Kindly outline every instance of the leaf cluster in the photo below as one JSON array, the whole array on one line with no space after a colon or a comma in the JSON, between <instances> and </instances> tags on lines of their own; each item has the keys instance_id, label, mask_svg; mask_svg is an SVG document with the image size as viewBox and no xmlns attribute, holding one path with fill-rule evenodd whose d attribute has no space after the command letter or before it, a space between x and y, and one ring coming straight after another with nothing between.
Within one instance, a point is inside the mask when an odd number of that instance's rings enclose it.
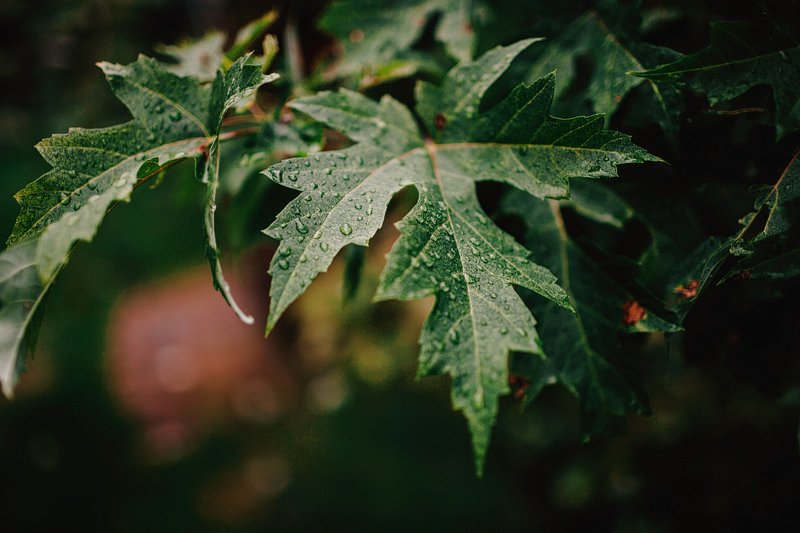
<instances>
[{"instance_id":1,"label":"leaf cluster","mask_svg":"<svg viewBox=\"0 0 800 533\"><path fill-rule=\"evenodd\" d=\"M247 52L278 16L272 12L246 26L225 50L225 36L215 32L197 41L159 48L166 61L142 56L130 65L99 64L114 94L131 112L130 122L99 129L73 129L36 145L52 169L16 194L22 210L0 259L0 382L10 396L33 346L46 295L79 243L91 241L104 217L120 202L129 201L134 190L182 159L193 159L205 190L204 243L214 286L246 324L254 320L236 304L222 272L216 222L217 198L225 193L244 220L280 186L297 193L263 232L279 243L270 268L271 283L267 331L344 248L365 247L383 224L392 199L405 188L415 188L418 201L397 226L402 233L387 257L374 299L436 299L420 335L419 375L448 374L452 381L452 403L468 420L478 471L482 470L501 397L511 394L529 405L546 385L560 383L579 398L585 438L620 429L628 412L650 412L634 368L619 364L622 342L630 333L678 333L693 303L716 283L761 279L777 282L800 273L798 226L800 94L800 25L770 2L752 19L725 21L681 7L669 10L647 2L493 2L478 0L403 0L359 2L338 0L328 6L317 23L338 44L336 57L322 58L316 71L298 79L297 34L289 23L279 52L276 36L265 36L260 57ZM711 37L696 47L669 40L669 30L679 24L707 24ZM712 208L706 172L743 200ZM351 253L348 281L357 291L360 253ZM285 80L258 94L258 88L279 78L267 73L274 59ZM754 140L784 169L779 172L751 148ZM712 233L700 221L710 216L726 231ZM747 199L755 203L752 213L735 211ZM741 185L758 185L752 198Z\"/></svg>"}]
</instances>

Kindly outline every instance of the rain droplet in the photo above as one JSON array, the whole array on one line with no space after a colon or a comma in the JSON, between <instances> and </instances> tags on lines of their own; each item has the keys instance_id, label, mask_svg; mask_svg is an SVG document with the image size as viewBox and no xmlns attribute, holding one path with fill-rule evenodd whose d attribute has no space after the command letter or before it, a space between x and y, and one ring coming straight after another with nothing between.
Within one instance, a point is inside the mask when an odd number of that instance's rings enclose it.
<instances>
[{"instance_id":1,"label":"rain droplet","mask_svg":"<svg viewBox=\"0 0 800 533\"><path fill-rule=\"evenodd\" d=\"M353 230L352 226L347 223L345 223L339 227L341 234L346 236L351 234Z\"/></svg>"},{"instance_id":2,"label":"rain droplet","mask_svg":"<svg viewBox=\"0 0 800 533\"><path fill-rule=\"evenodd\" d=\"M324 242L321 242L320 245L320 249L324 252L328 251L329 247L328 243Z\"/></svg>"},{"instance_id":3,"label":"rain droplet","mask_svg":"<svg viewBox=\"0 0 800 533\"><path fill-rule=\"evenodd\" d=\"M308 228L302 221L298 219L295 223L296 230L300 233L304 235L308 233L309 229Z\"/></svg>"},{"instance_id":4,"label":"rain droplet","mask_svg":"<svg viewBox=\"0 0 800 533\"><path fill-rule=\"evenodd\" d=\"M288 247L283 247L279 250L279 254L283 257L287 257L291 255L292 251L291 247L286 246Z\"/></svg>"},{"instance_id":5,"label":"rain droplet","mask_svg":"<svg viewBox=\"0 0 800 533\"><path fill-rule=\"evenodd\" d=\"M182 117L181 113L177 111L174 111L169 114L170 121L176 122L180 121Z\"/></svg>"},{"instance_id":6,"label":"rain droplet","mask_svg":"<svg viewBox=\"0 0 800 533\"><path fill-rule=\"evenodd\" d=\"M289 264L287 260L283 259L282 259L278 261L278 265L281 269L286 270L289 268Z\"/></svg>"},{"instance_id":7,"label":"rain droplet","mask_svg":"<svg viewBox=\"0 0 800 533\"><path fill-rule=\"evenodd\" d=\"M460 335L458 331L454 329L453 329L448 336L448 339L454 344L458 343L460 339Z\"/></svg>"},{"instance_id":8,"label":"rain droplet","mask_svg":"<svg viewBox=\"0 0 800 533\"><path fill-rule=\"evenodd\" d=\"M305 263L307 260L307 256L304 254L302 254L299 258L299 262L301 263Z\"/></svg>"}]
</instances>

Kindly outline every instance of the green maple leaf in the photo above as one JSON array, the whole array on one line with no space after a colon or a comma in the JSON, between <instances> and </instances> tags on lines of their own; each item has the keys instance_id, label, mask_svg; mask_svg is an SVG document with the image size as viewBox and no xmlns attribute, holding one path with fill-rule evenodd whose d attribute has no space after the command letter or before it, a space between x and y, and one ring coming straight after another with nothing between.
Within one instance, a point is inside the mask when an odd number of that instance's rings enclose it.
<instances>
[{"instance_id":1,"label":"green maple leaf","mask_svg":"<svg viewBox=\"0 0 800 533\"><path fill-rule=\"evenodd\" d=\"M563 207L568 206L590 219L619 229L635 216L633 210L617 196L594 183L574 183L575 193L570 201L537 201L517 190L505 197L500 210L504 215L517 215L524 225L522 244L532 250L532 260L550 269L561 281L575 309L574 313L566 312L551 302L540 298L530 298L532 309L540 319L538 329L548 358L517 360L514 370L531 381L525 393L525 403L531 402L544 385L560 382L580 399L584 439L596 434L605 434L624 426L624 415L630 411L648 414L650 409L641 394L610 361L618 351L618 337L622 333L662 331L674 332L680 329L639 304L628 291L611 278L572 240L565 227L562 216ZM627 316L626 306L634 306L644 314Z\"/></svg>"},{"instance_id":2,"label":"green maple leaf","mask_svg":"<svg viewBox=\"0 0 800 533\"><path fill-rule=\"evenodd\" d=\"M732 254L743 257L723 279L724 281L734 276L743 276L755 278L780 279L800 275L800 231L796 228L800 227L800 152L793 158L776 183L765 192L756 202L755 211L749 214L742 220L744 227L731 246ZM753 230L758 231L753 237L748 236Z\"/></svg>"},{"instance_id":3,"label":"green maple leaf","mask_svg":"<svg viewBox=\"0 0 800 533\"><path fill-rule=\"evenodd\" d=\"M646 114L658 123L670 139L676 138L682 106L682 101L679 91L669 84L662 86L656 84L654 80L645 80L629 75L630 71L640 71L678 58L680 54L669 49L640 42L632 34L637 28L629 29L631 16L621 16L618 12L621 8L612 2L613 11L607 8L603 11L591 10L578 17L551 40L546 41L544 49L531 67L529 79L534 79L554 70L558 71L562 83L556 93L556 99L562 98L579 78L577 62L579 58L591 57L592 65L586 87L581 89L580 94L588 100L592 111L611 115L630 91L646 82Z\"/></svg>"},{"instance_id":4,"label":"green maple leaf","mask_svg":"<svg viewBox=\"0 0 800 533\"><path fill-rule=\"evenodd\" d=\"M98 129L74 129L41 141L36 147L52 169L16 194L22 209L8 241L9 248L0 254L0 378L5 394L10 395L22 368L24 352L32 346L37 318L43 301L57 274L67 262L75 244L80 241L91 241L108 210L120 201L127 201L137 184L182 158L202 158L205 179L208 183L208 203L206 223L209 258L214 275L214 283L243 320L253 322L236 305L219 268L214 232L213 207L218 181L219 152L218 141L222 118L226 111L273 77L264 76L257 65L247 65L247 58L240 59L226 71L218 70L213 82L204 84L194 78L177 76L156 60L143 56L129 65L99 64L115 94L131 112L134 120L120 125Z\"/></svg>"},{"instance_id":5,"label":"green maple leaf","mask_svg":"<svg viewBox=\"0 0 800 533\"><path fill-rule=\"evenodd\" d=\"M371 70L405 57L422 33L428 21L437 13L441 16L436 29L436 38L444 44L447 51L453 57L463 60L470 59L474 45L474 36L471 26L472 1L468 0L340 0L332 3L320 20L320 27L336 37L344 48L344 55L338 66L339 73L345 75Z\"/></svg>"},{"instance_id":6,"label":"green maple leaf","mask_svg":"<svg viewBox=\"0 0 800 533\"><path fill-rule=\"evenodd\" d=\"M513 288L514 284L532 290L568 310L573 307L550 271L528 260L529 252L491 222L478 203L474 183L486 180L504 182L539 198L568 196L569 176L602 177L615 176L617 164L657 160L620 133L604 130L602 115L561 120L548 116L555 82L552 74L530 85L521 84L491 110L479 109L484 95L520 52L535 42L528 40L489 51L473 62L464 62L451 70L439 88L423 82L417 86L417 111L429 134L422 133L410 110L387 95L378 103L347 89L296 100L289 105L350 137L356 144L349 148L281 162L264 171L275 181L301 191L265 232L281 241L270 268L272 279L268 332L285 310L331 262L338 251L350 243L365 246L381 225L390 197L405 186L414 186L420 194L416 205L398 226L403 234L389 254L375 299L413 299L433 295L437 300L421 334L420 376L445 373L452 377L452 402L464 414L470 427L477 467L481 468L498 407L498 396L508 392L507 356L511 350L543 356L533 317Z\"/></svg>"},{"instance_id":7,"label":"green maple leaf","mask_svg":"<svg viewBox=\"0 0 800 533\"><path fill-rule=\"evenodd\" d=\"M755 85L766 84L772 86L775 104L777 135L780 137L800 127L800 49L795 36L779 30L774 23L765 22L718 22L711 25L711 41L708 47L696 53L686 55L675 61L632 74L660 83L677 83L706 94L712 105L738 96Z\"/></svg>"}]
</instances>

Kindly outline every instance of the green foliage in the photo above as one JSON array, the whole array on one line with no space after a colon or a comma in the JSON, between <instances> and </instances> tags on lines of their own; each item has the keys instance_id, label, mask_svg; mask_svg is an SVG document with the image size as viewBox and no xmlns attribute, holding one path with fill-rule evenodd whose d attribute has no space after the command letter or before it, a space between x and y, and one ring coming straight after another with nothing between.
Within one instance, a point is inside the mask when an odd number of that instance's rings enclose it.
<instances>
[{"instance_id":1,"label":"green foliage","mask_svg":"<svg viewBox=\"0 0 800 533\"><path fill-rule=\"evenodd\" d=\"M0 360L3 368L3 387L9 395L23 366L24 352L33 345L33 333L28 331L35 322L43 300L56 275L68 260L74 245L80 241L91 241L106 214L117 202L129 200L134 188L181 158L200 158L203 179L208 185L208 207L206 211L206 234L215 285L244 321L253 321L236 306L219 266L214 227L214 215L219 163L218 139L222 118L226 112L262 84L275 78L262 75L259 65L249 65L246 58L239 59L228 71L219 70L212 83L204 84L198 79L177 76L155 60L141 56L136 62L126 66L107 63L100 64L114 93L128 108L134 120L122 125L99 129L78 129L43 140L36 147L53 169L15 195L22 210L8 240L9 247L2 255L3 299Z\"/></svg>"},{"instance_id":2,"label":"green foliage","mask_svg":"<svg viewBox=\"0 0 800 533\"><path fill-rule=\"evenodd\" d=\"M412 52L413 46L435 15L439 15L435 34L437 39L443 43L448 53L456 59L467 60L471 58L474 45L474 33L472 29L472 2L468 0L393 0L389 1L375 0L341 0L333 3L320 20L320 26L337 38L344 48L345 53L337 69L340 75L358 74L367 71L374 71L379 67L394 63L395 70L402 63L409 65L412 72L417 70L415 63L416 57Z\"/></svg>"},{"instance_id":3,"label":"green foliage","mask_svg":"<svg viewBox=\"0 0 800 533\"><path fill-rule=\"evenodd\" d=\"M800 128L800 49L795 36L786 34L767 21L753 22L717 22L711 26L711 42L708 47L698 52L636 74L655 82L667 82L684 84L708 97L712 104L734 98L757 84L766 84L772 86L775 103L775 120L778 137Z\"/></svg>"},{"instance_id":4,"label":"green foliage","mask_svg":"<svg viewBox=\"0 0 800 533\"><path fill-rule=\"evenodd\" d=\"M508 392L507 355L511 350L543 355L530 313L511 286L523 286L572 311L568 298L549 271L527 260L528 252L488 221L475 193L475 182L490 180L507 183L541 199L567 197L569 176L615 177L617 164L658 160L632 144L627 136L602 129L602 116L554 119L548 113L556 79L552 74L530 85L520 84L508 97L489 110L479 111L483 96L519 53L534 42L530 40L490 51L473 62L463 62L449 72L441 86L418 85L416 109L432 136L426 139L408 109L387 96L379 104L347 90L294 100L292 107L347 135L356 145L346 149L277 163L266 172L273 180L301 191L266 232L282 242L269 270L272 276L270 313L266 329L271 329L283 312L348 243L366 246L382 223L387 204L395 192L412 184L419 192L418 204L399 226L403 235L389 254L376 299L409 299L436 295L436 304L422 333L419 376L447 373L453 377L452 403L467 416L480 471L498 408L498 396Z\"/></svg>"},{"instance_id":5,"label":"green foliage","mask_svg":"<svg viewBox=\"0 0 800 533\"><path fill-rule=\"evenodd\" d=\"M671 210L696 192L669 187L692 174L694 147L685 145L689 119L704 128L714 115L683 104L688 92L700 94L714 106L741 97L759 83L771 86L775 135L790 144L800 123L800 54L791 20L716 22L707 48L687 56L648 39L660 19L632 5L605 0L585 10L579 2L492 3L461 0L356 1L334 1L319 20L321 25L344 49L327 78L318 73L272 88L268 98L255 92L278 75L263 75L278 50L274 35L263 40L263 58L246 52L276 18L273 12L246 25L226 51L224 34L211 32L198 41L158 48L171 62L142 57L128 65L100 64L116 97L130 110L132 121L100 129L74 129L41 141L36 147L52 169L15 195L22 209L0 259L0 382L9 396L33 346L47 293L79 243L92 240L105 216L138 187L182 159L195 159L198 179L205 185L205 246L215 287L246 324L254 320L238 306L222 273L216 219L218 195L232 198L231 242L245 243L247 223L264 203L281 197L272 181L297 192L264 232L280 242L270 267L271 283L267 332L346 246L346 296L357 291L365 248L382 225L390 202L402 189L414 188L419 199L398 225L401 235L387 256L375 300L433 298L436 302L421 331L418 376L449 374L452 404L466 416L479 473L482 469L501 397L513 392L530 404L547 384L559 383L579 397L585 438L621 428L627 412L649 413L648 401L632 369L618 364L622 337L630 333L679 332L691 307L717 280L746 279L782 280L800 273L797 229L800 168L795 155L775 184L764 187L735 235L711 235L676 223ZM620 165L663 161L653 154L672 151L666 165L637 165L654 180L646 183L632 169L619 187L595 179L617 177ZM298 42L289 42L277 65L297 65ZM746 140L761 135L758 125L740 122ZM329 91L313 92L314 82L339 79ZM415 84L413 103L408 85L376 84L407 78ZM721 227L743 215L731 206ZM355 78L369 95L344 88ZM519 40L504 43L503 22ZM737 135L729 136L728 155L736 151ZM572 119L551 117L552 106ZM764 181L761 173L747 178L749 184ZM643 241L626 247L631 234ZM609 121L626 133L605 129ZM775 151L797 153L796 146Z\"/></svg>"},{"instance_id":6,"label":"green foliage","mask_svg":"<svg viewBox=\"0 0 800 533\"><path fill-rule=\"evenodd\" d=\"M800 242L795 228L800 220L800 163L796 154L775 185L768 189L756 203L754 212L747 215L743 220L744 227L737 240L733 243L732 254L743 257L727 275L725 279L736 276L741 277L779 279L800 274ZM759 230L759 221L763 224ZM752 237L751 231L757 231Z\"/></svg>"}]
</instances>

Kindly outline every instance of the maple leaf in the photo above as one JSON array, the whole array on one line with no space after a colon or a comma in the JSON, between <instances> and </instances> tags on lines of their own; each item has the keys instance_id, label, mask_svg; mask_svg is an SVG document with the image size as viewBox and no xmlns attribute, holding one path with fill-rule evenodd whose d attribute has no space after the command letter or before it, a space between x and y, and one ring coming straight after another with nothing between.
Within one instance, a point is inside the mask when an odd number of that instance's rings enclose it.
<instances>
[{"instance_id":1,"label":"maple leaf","mask_svg":"<svg viewBox=\"0 0 800 533\"><path fill-rule=\"evenodd\" d=\"M731 252L737 256L743 256L722 281L735 277L778 279L800 275L800 232L797 228L800 223L800 152L792 159L774 186L770 187L756 202L755 209L742 220L744 226L731 245ZM749 236L753 230L757 231L756 236Z\"/></svg>"},{"instance_id":2,"label":"maple leaf","mask_svg":"<svg viewBox=\"0 0 800 533\"><path fill-rule=\"evenodd\" d=\"M800 46L796 40L796 33L786 33L769 21L751 22L716 22L711 25L710 45L705 49L651 69L631 73L659 83L676 83L706 94L712 105L738 96L755 85L766 84L772 86L774 98L777 134L778 138L800 127Z\"/></svg>"},{"instance_id":3,"label":"maple leaf","mask_svg":"<svg viewBox=\"0 0 800 533\"><path fill-rule=\"evenodd\" d=\"M538 328L547 357L543 359L527 358L522 361L515 359L515 371L531 381L525 395L525 403L531 403L544 385L559 382L579 398L584 439L597 434L605 434L624 427L624 416L629 410L649 415L649 408L644 398L610 361L618 352L618 337L622 333L664 331L675 332L681 329L642 306L628 291L607 275L570 237L564 223L561 210L567 206L595 221L617 228L634 217L633 210L618 197L594 183L583 183L570 201L537 201L515 190L503 199L499 213L518 216L523 224L522 244L533 251L531 259L551 270L561 281L575 309L574 313L566 312L551 302L540 298L528 298L534 313L541 319Z\"/></svg>"},{"instance_id":4,"label":"maple leaf","mask_svg":"<svg viewBox=\"0 0 800 533\"><path fill-rule=\"evenodd\" d=\"M444 44L448 53L457 59L470 60L474 44L474 35L471 25L472 2L468 0L362 0L340 0L332 3L319 21L320 27L335 36L344 47L344 55L337 68L340 74L345 75L357 73L363 70L371 70L406 56L421 35L427 23L438 12L441 16L436 29L436 38Z\"/></svg>"},{"instance_id":5,"label":"maple leaf","mask_svg":"<svg viewBox=\"0 0 800 533\"><path fill-rule=\"evenodd\" d=\"M669 84L662 86L650 79L646 80L629 75L630 71L640 71L679 58L680 54L669 49L641 42L634 35L638 29L639 18L629 11L624 11L613 1L608 8L590 10L575 19L553 38L545 42L545 47L531 66L529 79L534 79L554 70L558 71L562 83L556 91L556 99L562 98L579 79L577 62L579 58L591 57L592 67L588 75L587 87L580 89L580 95L588 100L592 111L610 116L629 92L646 81L647 89L644 103L649 111L647 115L657 122L671 141L676 138L680 115L683 105L679 91Z\"/></svg>"},{"instance_id":6,"label":"maple leaf","mask_svg":"<svg viewBox=\"0 0 800 533\"><path fill-rule=\"evenodd\" d=\"M177 76L156 60L142 56L130 65L99 63L112 90L131 112L134 120L120 125L97 129L75 128L42 141L36 146L41 155L53 168L15 195L22 209L8 240L9 248L0 254L0 377L5 395L10 395L22 368L24 352L32 347L35 331L31 331L43 301L57 274L67 262L75 244L80 241L91 241L108 210L120 201L127 201L138 184L180 159L203 157L204 175L208 185L206 224L209 255L215 284L243 321L253 321L236 306L220 270L214 234L213 209L218 179L218 141L222 117L226 111L274 76L264 76L258 66L249 65L246 57L237 61L226 71L219 70L212 84L204 84L194 78Z\"/></svg>"},{"instance_id":7,"label":"maple leaf","mask_svg":"<svg viewBox=\"0 0 800 533\"><path fill-rule=\"evenodd\" d=\"M568 195L570 176L601 177L615 176L618 164L659 160L638 147L625 135L603 129L602 115L561 120L548 115L556 78L551 74L530 85L521 84L493 108L481 112L481 99L519 53L536 41L531 39L489 51L473 62L463 62L449 71L440 88L423 82L417 86L417 113L429 132L423 134L410 110L387 95L379 103L352 91L327 92L293 101L290 106L343 133L357 144L348 148L284 161L264 171L272 180L301 191L265 232L281 242L270 267L272 278L268 332L284 311L331 262L339 250L350 243L365 246L383 222L387 205L393 194L406 186L414 186L420 194L416 205L398 225L402 234L388 255L375 299L413 299L433 295L437 300L421 334L420 376L445 373L452 377L452 402L464 414L470 427L478 471L482 466L500 395L508 393L507 355L511 350L543 356L533 317L513 288L513 284L530 289L566 309L572 308L567 295L548 270L528 260L529 252L491 222L478 203L474 183L489 180L507 183L538 198L562 198Z\"/></svg>"}]
</instances>

